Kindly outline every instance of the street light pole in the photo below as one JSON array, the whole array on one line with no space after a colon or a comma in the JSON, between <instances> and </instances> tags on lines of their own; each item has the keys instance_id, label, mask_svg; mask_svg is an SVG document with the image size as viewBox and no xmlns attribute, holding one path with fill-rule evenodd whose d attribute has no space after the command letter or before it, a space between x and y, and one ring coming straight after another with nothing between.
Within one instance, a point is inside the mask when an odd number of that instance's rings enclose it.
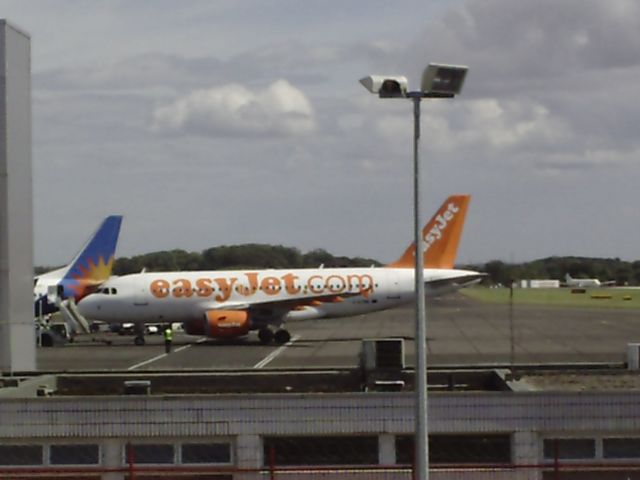
<instances>
[{"instance_id":1,"label":"street light pole","mask_svg":"<svg viewBox=\"0 0 640 480\"><path fill-rule=\"evenodd\" d=\"M405 76L391 76L371 75L361 79L360 83L372 93L377 94L381 98L410 98L414 103L414 203L415 287L416 297L415 338L416 362L414 383L416 404L415 409L415 479L420 480L428 480L429 476L427 397L427 348L425 291L424 278L423 241L421 233L419 149L420 127L420 103L422 98L451 98L460 93L468 70L466 66L455 65L429 64L422 74L421 90L417 91L408 91L408 82Z\"/></svg>"},{"instance_id":2,"label":"street light pole","mask_svg":"<svg viewBox=\"0 0 640 480\"><path fill-rule=\"evenodd\" d=\"M426 312L424 278L423 249L421 230L420 195L420 170L419 153L421 92L410 92L406 95L413 100L414 124L413 160L414 178L414 229L415 259L415 290L416 294L415 335L416 364L414 378L416 397L415 413L416 423L414 443L415 443L415 467L418 480L427 480L429 476L429 468L428 461L429 457L427 403L427 336L426 329L427 323Z\"/></svg>"}]
</instances>

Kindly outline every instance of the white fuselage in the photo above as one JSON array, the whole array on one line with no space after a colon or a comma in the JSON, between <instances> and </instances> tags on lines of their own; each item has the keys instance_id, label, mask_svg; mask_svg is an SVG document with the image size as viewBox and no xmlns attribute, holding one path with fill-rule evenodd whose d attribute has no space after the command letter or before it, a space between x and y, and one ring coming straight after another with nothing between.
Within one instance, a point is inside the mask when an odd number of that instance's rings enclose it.
<instances>
[{"instance_id":1,"label":"white fuselage","mask_svg":"<svg viewBox=\"0 0 640 480\"><path fill-rule=\"evenodd\" d=\"M129 322L146 323L199 321L210 310L250 310L270 319L269 323L329 317L343 317L392 308L411 301L414 297L414 270L405 268L320 268L312 269L226 271L201 271L134 274L108 280L97 293L88 296L79 303L80 312L89 319L117 323ZM427 269L423 270L427 294L436 294L479 281L480 276L477 272L451 269Z\"/></svg>"},{"instance_id":2,"label":"white fuselage","mask_svg":"<svg viewBox=\"0 0 640 480\"><path fill-rule=\"evenodd\" d=\"M34 282L34 297L46 296L48 293L50 287L59 284L63 277L66 272L67 268L64 267L59 269L36 276Z\"/></svg>"},{"instance_id":3,"label":"white fuselage","mask_svg":"<svg viewBox=\"0 0 640 480\"><path fill-rule=\"evenodd\" d=\"M48 299L49 290L59 284L67 270L67 266L59 269L45 273L35 277L34 284L33 294L35 311L34 312L35 316L38 317L54 312L58 310L57 306L52 302L50 303Z\"/></svg>"},{"instance_id":4,"label":"white fuselage","mask_svg":"<svg viewBox=\"0 0 640 480\"><path fill-rule=\"evenodd\" d=\"M585 279L571 279L567 281L567 286L571 287L584 288L594 287L596 288L602 286L601 282L597 279L593 278L589 278Z\"/></svg>"}]
</instances>

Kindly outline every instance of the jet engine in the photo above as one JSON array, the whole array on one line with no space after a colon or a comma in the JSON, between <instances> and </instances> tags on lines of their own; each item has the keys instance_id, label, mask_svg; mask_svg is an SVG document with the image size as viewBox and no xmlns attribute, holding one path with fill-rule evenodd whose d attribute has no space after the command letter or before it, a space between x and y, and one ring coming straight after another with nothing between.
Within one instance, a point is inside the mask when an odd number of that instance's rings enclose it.
<instances>
[{"instance_id":1,"label":"jet engine","mask_svg":"<svg viewBox=\"0 0 640 480\"><path fill-rule=\"evenodd\" d=\"M214 338L231 338L245 335L249 332L251 324L247 311L219 311L215 310L207 312L202 322L189 322L184 325L184 329L187 334L194 335L202 335Z\"/></svg>"}]
</instances>

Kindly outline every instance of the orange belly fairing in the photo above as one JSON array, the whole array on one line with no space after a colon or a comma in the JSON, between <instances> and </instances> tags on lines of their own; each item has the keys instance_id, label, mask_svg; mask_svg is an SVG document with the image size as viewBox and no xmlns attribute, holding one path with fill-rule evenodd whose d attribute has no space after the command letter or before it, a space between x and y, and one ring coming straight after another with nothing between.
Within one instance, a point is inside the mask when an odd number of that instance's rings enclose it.
<instances>
[{"instance_id":1,"label":"orange belly fairing","mask_svg":"<svg viewBox=\"0 0 640 480\"><path fill-rule=\"evenodd\" d=\"M251 324L247 311L210 311L206 313L205 321L203 323L195 322L190 322L185 325L185 333L193 335L205 335L212 338L231 338L248 334Z\"/></svg>"}]
</instances>

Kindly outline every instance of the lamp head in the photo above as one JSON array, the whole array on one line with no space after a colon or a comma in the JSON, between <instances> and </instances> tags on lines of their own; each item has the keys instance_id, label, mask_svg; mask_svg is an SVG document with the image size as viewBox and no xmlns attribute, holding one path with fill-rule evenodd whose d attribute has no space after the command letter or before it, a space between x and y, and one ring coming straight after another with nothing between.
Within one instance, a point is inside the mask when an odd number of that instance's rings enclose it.
<instances>
[{"instance_id":1,"label":"lamp head","mask_svg":"<svg viewBox=\"0 0 640 480\"><path fill-rule=\"evenodd\" d=\"M458 65L432 64L427 65L422 75L421 88L422 93L445 96L454 96L461 92L468 69L468 67Z\"/></svg>"},{"instance_id":2,"label":"lamp head","mask_svg":"<svg viewBox=\"0 0 640 480\"><path fill-rule=\"evenodd\" d=\"M406 77L402 76L393 76L371 75L360 79L360 83L372 93L378 94L380 98L388 98L405 97L408 89L408 82Z\"/></svg>"}]
</instances>

